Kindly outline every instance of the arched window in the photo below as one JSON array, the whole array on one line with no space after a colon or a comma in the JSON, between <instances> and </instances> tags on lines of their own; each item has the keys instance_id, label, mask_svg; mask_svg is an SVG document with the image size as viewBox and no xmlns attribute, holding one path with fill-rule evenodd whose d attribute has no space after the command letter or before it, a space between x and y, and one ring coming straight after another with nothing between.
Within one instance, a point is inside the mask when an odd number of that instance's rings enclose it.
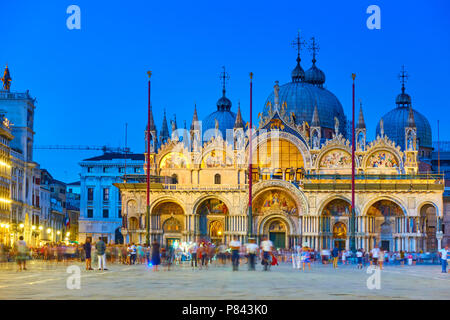
<instances>
[{"instance_id":1,"label":"arched window","mask_svg":"<svg viewBox=\"0 0 450 320\"><path fill-rule=\"evenodd\" d=\"M214 183L217 184L221 184L221 178L220 174L215 174L214 179Z\"/></svg>"}]
</instances>

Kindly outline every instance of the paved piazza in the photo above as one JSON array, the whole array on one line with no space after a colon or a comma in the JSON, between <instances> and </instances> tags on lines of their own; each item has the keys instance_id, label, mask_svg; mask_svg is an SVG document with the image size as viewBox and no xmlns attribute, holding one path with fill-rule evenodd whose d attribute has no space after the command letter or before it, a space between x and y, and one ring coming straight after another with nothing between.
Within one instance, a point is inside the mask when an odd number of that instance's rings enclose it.
<instances>
[{"instance_id":1,"label":"paved piazza","mask_svg":"<svg viewBox=\"0 0 450 320\"><path fill-rule=\"evenodd\" d=\"M230 266L211 267L207 270L193 270L186 266L178 266L169 272L163 271L153 272L144 265L131 266L115 264L107 271L93 271L87 272L82 269L81 278L81 289L67 290L66 282L69 275L66 271L66 266L33 261L29 265L29 271L16 272L15 264L1 264L0 269L0 299L178 299L350 299L450 299L450 274L440 274L440 265L418 266L388 266L381 272L381 289L368 290L366 280L370 275L363 270L357 270L355 266L340 266L338 270L333 270L330 265L314 265L312 271L302 272L293 270L289 264L283 264L265 273L259 270L255 272L244 271L232 272ZM82 268L82 263L74 263Z\"/></svg>"}]
</instances>

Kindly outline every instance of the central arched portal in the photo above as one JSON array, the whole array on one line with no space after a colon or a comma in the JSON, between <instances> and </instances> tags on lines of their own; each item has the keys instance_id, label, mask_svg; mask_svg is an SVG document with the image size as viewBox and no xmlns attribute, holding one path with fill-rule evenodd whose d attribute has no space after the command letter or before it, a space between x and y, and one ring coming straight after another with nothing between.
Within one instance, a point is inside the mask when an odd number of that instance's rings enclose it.
<instances>
[{"instance_id":1,"label":"central arched portal","mask_svg":"<svg viewBox=\"0 0 450 320\"><path fill-rule=\"evenodd\" d=\"M209 198L200 203L197 209L196 214L196 233L197 237L201 239L208 240L216 244L224 243L225 238L225 221L227 216L229 212L228 208L224 202L218 199L214 198Z\"/></svg>"},{"instance_id":2,"label":"central arched portal","mask_svg":"<svg viewBox=\"0 0 450 320\"><path fill-rule=\"evenodd\" d=\"M341 249L345 249L349 247L348 236L348 229L351 209L350 204L347 200L337 198L339 199L334 199L327 203L323 209L319 221L319 228L321 235L321 239L320 239L322 248L326 248L330 249L334 247Z\"/></svg>"},{"instance_id":3,"label":"central arched portal","mask_svg":"<svg viewBox=\"0 0 450 320\"><path fill-rule=\"evenodd\" d=\"M169 246L173 245L175 242L179 242L184 241L182 234L184 227L184 211L182 207L177 203L172 201L165 201L155 206L155 207L152 211L151 218L152 220L151 225L157 230L155 235L153 232L153 237L155 238L162 244Z\"/></svg>"}]
</instances>

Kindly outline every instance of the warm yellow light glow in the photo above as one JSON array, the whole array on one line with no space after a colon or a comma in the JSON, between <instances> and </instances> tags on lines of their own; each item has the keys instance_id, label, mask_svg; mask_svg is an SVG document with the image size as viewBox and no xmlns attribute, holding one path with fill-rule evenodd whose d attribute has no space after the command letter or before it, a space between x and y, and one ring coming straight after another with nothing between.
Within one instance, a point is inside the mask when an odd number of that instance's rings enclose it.
<instances>
[{"instance_id":1,"label":"warm yellow light glow","mask_svg":"<svg viewBox=\"0 0 450 320\"><path fill-rule=\"evenodd\" d=\"M66 235L66 237L70 236L70 232L67 232Z\"/></svg>"},{"instance_id":2,"label":"warm yellow light glow","mask_svg":"<svg viewBox=\"0 0 450 320\"><path fill-rule=\"evenodd\" d=\"M19 226L20 228L24 228L24 224L20 224Z\"/></svg>"},{"instance_id":3,"label":"warm yellow light glow","mask_svg":"<svg viewBox=\"0 0 450 320\"><path fill-rule=\"evenodd\" d=\"M218 232L219 237L222 233L221 231L218 231Z\"/></svg>"},{"instance_id":4,"label":"warm yellow light glow","mask_svg":"<svg viewBox=\"0 0 450 320\"><path fill-rule=\"evenodd\" d=\"M7 224L4 226L8 229L10 226L11 225Z\"/></svg>"},{"instance_id":5,"label":"warm yellow light glow","mask_svg":"<svg viewBox=\"0 0 450 320\"><path fill-rule=\"evenodd\" d=\"M39 226L39 230L43 230L43 227L41 226Z\"/></svg>"},{"instance_id":6,"label":"warm yellow light glow","mask_svg":"<svg viewBox=\"0 0 450 320\"><path fill-rule=\"evenodd\" d=\"M11 167L8 163L4 163L6 162L0 160L0 166L5 166L9 168Z\"/></svg>"},{"instance_id":7,"label":"warm yellow light glow","mask_svg":"<svg viewBox=\"0 0 450 320\"><path fill-rule=\"evenodd\" d=\"M50 234L52 230L49 228L47 230L48 235L49 234Z\"/></svg>"},{"instance_id":8,"label":"warm yellow light glow","mask_svg":"<svg viewBox=\"0 0 450 320\"><path fill-rule=\"evenodd\" d=\"M10 203L13 202L9 199L4 198L0 198L0 202L5 203Z\"/></svg>"},{"instance_id":9,"label":"warm yellow light glow","mask_svg":"<svg viewBox=\"0 0 450 320\"><path fill-rule=\"evenodd\" d=\"M57 235L61 234L60 233L60 231L57 231Z\"/></svg>"},{"instance_id":10,"label":"warm yellow light glow","mask_svg":"<svg viewBox=\"0 0 450 320\"><path fill-rule=\"evenodd\" d=\"M36 229L36 226L33 225L31 229L34 230Z\"/></svg>"},{"instance_id":11,"label":"warm yellow light glow","mask_svg":"<svg viewBox=\"0 0 450 320\"><path fill-rule=\"evenodd\" d=\"M3 228L5 227L5 224L0 224L0 227Z\"/></svg>"}]
</instances>

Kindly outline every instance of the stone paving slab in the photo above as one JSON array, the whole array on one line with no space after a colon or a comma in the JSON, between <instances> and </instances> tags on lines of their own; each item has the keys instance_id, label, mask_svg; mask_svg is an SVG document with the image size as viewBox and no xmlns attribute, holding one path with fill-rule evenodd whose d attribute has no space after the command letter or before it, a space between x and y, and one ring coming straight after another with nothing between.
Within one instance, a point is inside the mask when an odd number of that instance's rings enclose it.
<instances>
[{"instance_id":1,"label":"stone paving slab","mask_svg":"<svg viewBox=\"0 0 450 320\"><path fill-rule=\"evenodd\" d=\"M450 274L440 274L440 266L386 266L381 273L381 289L368 290L366 282L370 275L364 270L357 270L355 265L341 266L335 271L330 265L314 264L311 271L305 272L293 269L289 263L274 267L269 273L259 270L252 272L246 270L246 265L242 266L240 271L232 272L230 266L212 266L207 270L192 270L188 265L175 266L174 270L153 272L145 265L128 266L117 264L111 264L108 271L85 271L82 263L76 262L72 264L81 267L81 289L67 290L66 281L70 275L66 271L67 266L62 264L46 263L39 261L33 261L28 264L28 271L16 272L16 266L10 263L0 265L0 299L159 299L163 300L170 299L231 299L235 300L252 299L450 299Z\"/></svg>"}]
</instances>

